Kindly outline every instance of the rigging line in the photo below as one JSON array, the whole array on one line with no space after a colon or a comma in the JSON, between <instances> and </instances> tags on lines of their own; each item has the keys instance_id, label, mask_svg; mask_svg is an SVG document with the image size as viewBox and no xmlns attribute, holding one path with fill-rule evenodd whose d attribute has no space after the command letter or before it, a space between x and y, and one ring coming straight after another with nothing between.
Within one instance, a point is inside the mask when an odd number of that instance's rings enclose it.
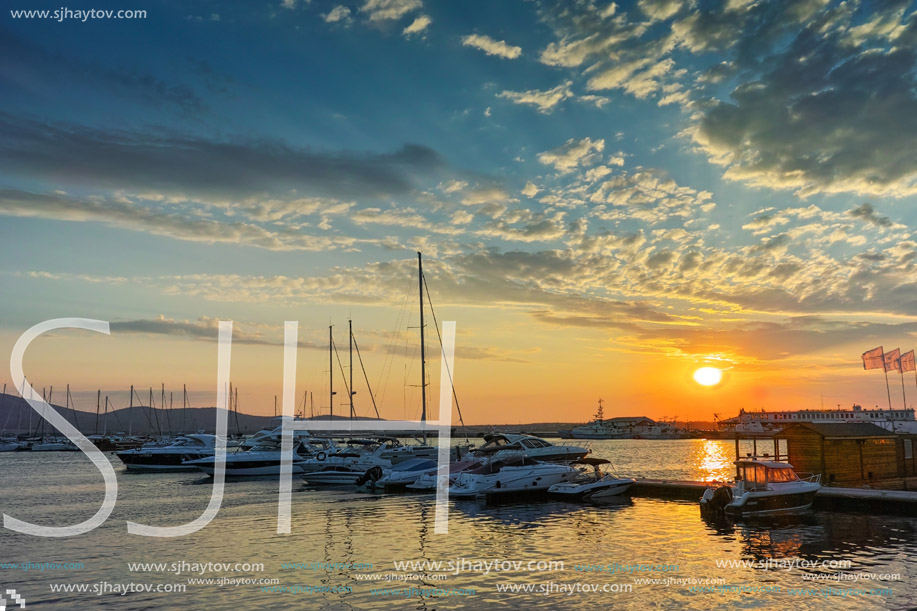
<instances>
[{"instance_id":1,"label":"rigging line","mask_svg":"<svg viewBox=\"0 0 917 611\"><path fill-rule=\"evenodd\" d=\"M353 337L354 346L357 352L359 362L364 375L367 386L372 402L375 413L377 418L381 418L376 403L370 384L368 377L361 355L356 339Z\"/></svg>"},{"instance_id":2,"label":"rigging line","mask_svg":"<svg viewBox=\"0 0 917 611\"><path fill-rule=\"evenodd\" d=\"M377 384L377 387L381 388L380 397L380 402L384 401L387 389L392 373L395 356L399 343L401 327L404 320L408 301L414 285L413 268L408 283L408 289L403 292L403 297L394 331L384 359ZM386 383L383 386L383 377ZM388 374L386 377L386 370Z\"/></svg>"},{"instance_id":3,"label":"rigging line","mask_svg":"<svg viewBox=\"0 0 917 611\"><path fill-rule=\"evenodd\" d=\"M333 349L341 370L344 386L349 395L350 391L351 392L348 386L342 362L339 354L337 350L336 344L332 343ZM354 413L350 413L352 419L355 414Z\"/></svg>"},{"instance_id":4,"label":"rigging line","mask_svg":"<svg viewBox=\"0 0 917 611\"><path fill-rule=\"evenodd\" d=\"M452 373L444 357L443 359L443 364L446 369L452 388L452 392L459 418L464 430L465 426L457 395L455 389L454 380L452 376ZM430 295L428 286L425 279L421 279L426 290L427 299L434 322L442 352L442 339L438 322ZM466 432L466 440L467 438L467 430Z\"/></svg>"},{"instance_id":5,"label":"rigging line","mask_svg":"<svg viewBox=\"0 0 917 611\"><path fill-rule=\"evenodd\" d=\"M139 396L139 393L136 392L136 389L132 389L133 394L135 395L140 405L139 406L142 412L145 416L148 422L149 427L152 433L154 429L152 422L149 415L146 410L142 409L145 407L142 401Z\"/></svg>"},{"instance_id":6,"label":"rigging line","mask_svg":"<svg viewBox=\"0 0 917 611\"><path fill-rule=\"evenodd\" d=\"M117 409L116 411L113 403L111 403L111 411L115 416L118 427L118 428L123 430L123 426L120 420ZM107 405L108 403L108 396L106 396Z\"/></svg>"}]
</instances>

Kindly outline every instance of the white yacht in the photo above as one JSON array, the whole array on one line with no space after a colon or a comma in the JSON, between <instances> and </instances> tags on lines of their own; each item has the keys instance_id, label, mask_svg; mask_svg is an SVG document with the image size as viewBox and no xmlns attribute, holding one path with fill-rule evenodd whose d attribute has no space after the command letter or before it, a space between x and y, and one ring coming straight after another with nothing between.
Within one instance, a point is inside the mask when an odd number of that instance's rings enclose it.
<instances>
[{"instance_id":1,"label":"white yacht","mask_svg":"<svg viewBox=\"0 0 917 611\"><path fill-rule=\"evenodd\" d=\"M437 470L433 469L420 475L414 482L406 485L406 489L415 492L428 492L435 491L437 486ZM486 461L481 460L477 460L472 457L467 457L462 460L450 463L449 472L449 476L450 480L462 472L471 469L482 467Z\"/></svg>"},{"instance_id":2,"label":"white yacht","mask_svg":"<svg viewBox=\"0 0 917 611\"><path fill-rule=\"evenodd\" d=\"M311 458L304 461L301 465L302 469L306 473L322 470L328 467L345 467L359 471L358 477L372 467L377 466L389 469L392 465L392 461L383 457L383 455L399 445L398 441L392 438L384 438L379 440L361 439L349 439L344 446L338 448L334 451L319 451Z\"/></svg>"},{"instance_id":3,"label":"white yacht","mask_svg":"<svg viewBox=\"0 0 917 611\"><path fill-rule=\"evenodd\" d=\"M545 491L553 485L573 480L580 472L570 466L543 462L524 456L519 456L491 461L477 468L460 472L452 479L448 494L457 497L472 497L480 495L490 495Z\"/></svg>"},{"instance_id":4,"label":"white yacht","mask_svg":"<svg viewBox=\"0 0 917 611\"><path fill-rule=\"evenodd\" d=\"M556 484L548 488L548 493L561 498L582 500L586 501L624 494L637 480L630 478L620 478L602 469L611 463L607 459L587 457L571 463L573 467L584 467L576 477L570 481Z\"/></svg>"},{"instance_id":5,"label":"white yacht","mask_svg":"<svg viewBox=\"0 0 917 611\"><path fill-rule=\"evenodd\" d=\"M33 452L59 452L78 451L78 447L68 439L61 440L59 439L52 439L50 440L44 440L32 443L29 448Z\"/></svg>"},{"instance_id":6,"label":"white yacht","mask_svg":"<svg viewBox=\"0 0 917 611\"><path fill-rule=\"evenodd\" d=\"M214 456L217 436L208 434L190 434L178 436L167 445L149 445L138 448L116 452L117 457L126 465L128 471L183 471L196 470L196 466L184 464L185 462Z\"/></svg>"},{"instance_id":7,"label":"white yacht","mask_svg":"<svg viewBox=\"0 0 917 611\"><path fill-rule=\"evenodd\" d=\"M246 451L227 454L225 465L225 476L230 477L251 477L278 476L281 472L281 462L283 457L281 438L271 437L262 440L260 444ZM295 476L304 473L302 463L320 452L332 452L336 449L332 440L310 438L294 440L291 471ZM216 469L216 461L214 455L198 459L187 461L182 465L192 466L212 477Z\"/></svg>"},{"instance_id":8,"label":"white yacht","mask_svg":"<svg viewBox=\"0 0 917 611\"><path fill-rule=\"evenodd\" d=\"M492 460L508 457L514 455L522 455L542 461L551 462L567 462L579 459L589 454L589 449L576 446L556 445L543 439L529 435L508 433L502 434L496 433L484 436L485 444L479 448L472 450L472 454L478 458L488 457Z\"/></svg>"},{"instance_id":9,"label":"white yacht","mask_svg":"<svg viewBox=\"0 0 917 611\"><path fill-rule=\"evenodd\" d=\"M734 516L754 516L798 512L810 508L816 494L821 487L819 474L802 479L797 475L790 464L751 457L747 457L735 461L737 469L735 485L706 489L700 501L702 516L713 517L724 514Z\"/></svg>"}]
</instances>

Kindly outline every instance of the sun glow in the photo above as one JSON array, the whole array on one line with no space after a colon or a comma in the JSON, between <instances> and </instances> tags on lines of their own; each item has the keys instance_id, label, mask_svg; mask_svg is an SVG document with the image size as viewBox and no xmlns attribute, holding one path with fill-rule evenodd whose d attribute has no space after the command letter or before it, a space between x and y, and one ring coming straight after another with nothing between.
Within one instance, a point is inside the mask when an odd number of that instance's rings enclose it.
<instances>
[{"instance_id":1,"label":"sun glow","mask_svg":"<svg viewBox=\"0 0 917 611\"><path fill-rule=\"evenodd\" d=\"M713 386L719 383L722 378L722 372L720 369L713 367L703 367L696 370L693 375L693 379L699 384L705 386Z\"/></svg>"}]
</instances>

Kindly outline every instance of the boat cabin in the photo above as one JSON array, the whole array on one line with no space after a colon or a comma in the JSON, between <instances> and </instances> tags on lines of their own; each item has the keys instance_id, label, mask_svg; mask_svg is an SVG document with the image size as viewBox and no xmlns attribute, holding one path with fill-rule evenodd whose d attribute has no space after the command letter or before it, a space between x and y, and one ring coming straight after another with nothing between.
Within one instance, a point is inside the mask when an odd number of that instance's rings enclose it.
<instances>
[{"instance_id":1,"label":"boat cabin","mask_svg":"<svg viewBox=\"0 0 917 611\"><path fill-rule=\"evenodd\" d=\"M746 491L767 489L769 484L776 483L786 483L798 481L799 479L791 464L759 460L753 457L735 461L737 470L736 477L736 482L742 481Z\"/></svg>"}]
</instances>

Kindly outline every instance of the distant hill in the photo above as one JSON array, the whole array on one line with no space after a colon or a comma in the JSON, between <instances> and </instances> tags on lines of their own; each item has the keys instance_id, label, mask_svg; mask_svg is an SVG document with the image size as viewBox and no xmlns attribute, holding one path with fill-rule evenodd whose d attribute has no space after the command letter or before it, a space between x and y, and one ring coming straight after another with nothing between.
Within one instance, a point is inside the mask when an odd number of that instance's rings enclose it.
<instances>
[{"instance_id":1,"label":"distant hill","mask_svg":"<svg viewBox=\"0 0 917 611\"><path fill-rule=\"evenodd\" d=\"M57 405L51 405L57 412L84 434L121 433L139 435L154 435L203 431L213 433L216 427L216 407L163 409L138 406L119 409L100 414L79 410L73 410ZM0 394L0 433L15 434L26 434L39 432L41 419L22 397ZM240 432L248 435L269 426L272 417L230 412L228 416L228 429L231 434ZM50 433L49 424L44 422L45 433Z\"/></svg>"}]
</instances>

